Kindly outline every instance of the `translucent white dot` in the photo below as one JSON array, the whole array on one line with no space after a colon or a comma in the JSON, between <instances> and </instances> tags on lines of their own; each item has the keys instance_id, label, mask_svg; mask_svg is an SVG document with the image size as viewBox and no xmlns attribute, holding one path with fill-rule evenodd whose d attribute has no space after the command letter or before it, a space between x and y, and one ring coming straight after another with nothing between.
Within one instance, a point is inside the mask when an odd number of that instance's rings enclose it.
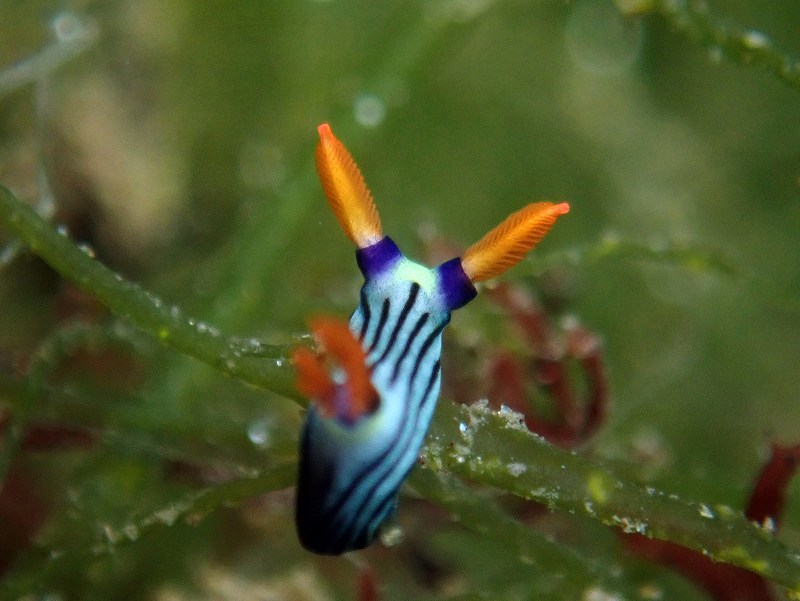
<instances>
[{"instance_id":1,"label":"translucent white dot","mask_svg":"<svg viewBox=\"0 0 800 601\"><path fill-rule=\"evenodd\" d=\"M623 597L612 591L607 591L598 586L593 586L593 587L586 589L582 597L582 601L622 601Z\"/></svg>"},{"instance_id":2,"label":"translucent white dot","mask_svg":"<svg viewBox=\"0 0 800 601\"><path fill-rule=\"evenodd\" d=\"M715 64L720 64L724 56L724 53L722 48L716 45L714 45L708 49L708 56L710 61Z\"/></svg>"},{"instance_id":3,"label":"translucent white dot","mask_svg":"<svg viewBox=\"0 0 800 601\"><path fill-rule=\"evenodd\" d=\"M59 42L69 42L85 38L87 35L86 27L83 21L76 15L70 12L60 12L52 19L51 24L54 34Z\"/></svg>"},{"instance_id":4,"label":"translucent white dot","mask_svg":"<svg viewBox=\"0 0 800 601\"><path fill-rule=\"evenodd\" d=\"M392 525L384 527L381 531L379 536L381 544L387 547L393 547L401 543L404 537L403 531L397 524L392 524Z\"/></svg>"},{"instance_id":5,"label":"translucent white dot","mask_svg":"<svg viewBox=\"0 0 800 601\"><path fill-rule=\"evenodd\" d=\"M248 438L252 444L259 448L265 448L269 445L271 425L267 420L257 420L250 423L247 430L247 434Z\"/></svg>"},{"instance_id":6,"label":"translucent white dot","mask_svg":"<svg viewBox=\"0 0 800 601\"><path fill-rule=\"evenodd\" d=\"M383 100L379 97L373 94L362 94L355 99L354 106L354 117L360 125L371 128L376 127L384 121L386 114L386 106Z\"/></svg>"},{"instance_id":7,"label":"translucent white dot","mask_svg":"<svg viewBox=\"0 0 800 601\"><path fill-rule=\"evenodd\" d=\"M600 0L580 0L574 4L565 28L565 43L574 62L581 68L596 75L609 76L619 75L631 68L636 61L641 51L643 36L641 21L634 17L626 17L611 3Z\"/></svg>"},{"instance_id":8,"label":"translucent white dot","mask_svg":"<svg viewBox=\"0 0 800 601\"><path fill-rule=\"evenodd\" d=\"M761 49L769 46L770 42L769 38L762 32L752 30L745 33L743 37L743 41L746 46L751 49Z\"/></svg>"},{"instance_id":9,"label":"translucent white dot","mask_svg":"<svg viewBox=\"0 0 800 601\"><path fill-rule=\"evenodd\" d=\"M78 245L80 250L85 254L91 258L96 258L96 254L94 250L89 244L85 243L82 243Z\"/></svg>"}]
</instances>

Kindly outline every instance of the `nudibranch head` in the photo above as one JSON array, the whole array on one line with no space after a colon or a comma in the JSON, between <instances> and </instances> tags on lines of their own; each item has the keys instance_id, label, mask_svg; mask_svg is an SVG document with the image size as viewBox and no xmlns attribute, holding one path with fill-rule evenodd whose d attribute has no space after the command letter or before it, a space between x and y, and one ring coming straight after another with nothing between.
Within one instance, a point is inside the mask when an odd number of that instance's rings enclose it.
<instances>
[{"instance_id":1,"label":"nudibranch head","mask_svg":"<svg viewBox=\"0 0 800 601\"><path fill-rule=\"evenodd\" d=\"M389 282L416 282L427 291L431 298L436 300L438 310L449 312L464 306L478 294L473 282L463 269L461 259L455 258L445 262L432 270L406 258L391 238L386 236L380 242L365 248L359 248L356 252L356 260L366 282L380 278Z\"/></svg>"},{"instance_id":2,"label":"nudibranch head","mask_svg":"<svg viewBox=\"0 0 800 601\"><path fill-rule=\"evenodd\" d=\"M327 125L321 125L316 157L319 176L328 201L345 233L357 245L356 259L365 281L360 293L360 302L348 324L327 318L314 319L310 325L331 366L308 349L298 349L293 356L298 375L297 388L312 400L302 435L296 502L296 523L299 540L308 550L323 554L339 554L368 546L395 506L398 489L414 465L432 417L440 387L441 336L452 311L468 303L477 294L475 283L497 276L518 262L538 243L559 216L570 210L566 203L534 203L513 214L466 251L464 258L455 258L432 269L409 260L383 232L372 198L353 159Z\"/></svg>"}]
</instances>

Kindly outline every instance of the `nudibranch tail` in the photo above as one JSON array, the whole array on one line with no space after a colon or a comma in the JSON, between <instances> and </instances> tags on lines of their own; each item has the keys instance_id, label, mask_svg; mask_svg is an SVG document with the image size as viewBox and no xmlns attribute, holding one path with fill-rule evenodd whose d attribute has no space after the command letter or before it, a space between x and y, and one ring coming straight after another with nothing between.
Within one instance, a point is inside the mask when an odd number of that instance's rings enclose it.
<instances>
[{"instance_id":1,"label":"nudibranch tail","mask_svg":"<svg viewBox=\"0 0 800 601\"><path fill-rule=\"evenodd\" d=\"M379 216L371 195L355 162L345 147L333 134L328 124L323 124L318 127L320 139L316 153L317 170L326 196L344 232L361 249L382 240L383 234Z\"/></svg>"},{"instance_id":2,"label":"nudibranch tail","mask_svg":"<svg viewBox=\"0 0 800 601\"><path fill-rule=\"evenodd\" d=\"M360 344L344 321L327 317L317 317L310 320L309 325L317 340L328 356L341 371L343 375L343 381L337 385L331 378L324 364L317 355L305 347L294 350L293 358L297 371L297 389L317 404L323 416L337 418L347 424L354 424L360 417L374 412L377 407L378 399L377 394L370 380L370 372L367 366L365 353Z\"/></svg>"},{"instance_id":3,"label":"nudibranch tail","mask_svg":"<svg viewBox=\"0 0 800 601\"><path fill-rule=\"evenodd\" d=\"M557 204L550 202L540 202L531 204L512 214L477 242L468 248L461 260L463 271L473 283L489 280L501 274L519 262L548 232L558 217L569 212L569 205L564 202Z\"/></svg>"}]
</instances>

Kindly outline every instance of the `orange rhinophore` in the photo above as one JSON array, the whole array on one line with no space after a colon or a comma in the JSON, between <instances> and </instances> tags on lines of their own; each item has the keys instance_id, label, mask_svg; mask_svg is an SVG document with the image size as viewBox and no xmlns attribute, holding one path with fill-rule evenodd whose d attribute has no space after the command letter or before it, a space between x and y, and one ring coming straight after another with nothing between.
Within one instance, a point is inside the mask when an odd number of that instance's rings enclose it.
<instances>
[{"instance_id":1,"label":"orange rhinophore","mask_svg":"<svg viewBox=\"0 0 800 601\"><path fill-rule=\"evenodd\" d=\"M341 226L349 238L361 249L380 241L383 237L382 229L379 216L371 195L356 164L345 147L333 134L328 124L323 124L318 127L320 139L316 152L316 160L317 168L324 192Z\"/></svg>"},{"instance_id":2,"label":"orange rhinophore","mask_svg":"<svg viewBox=\"0 0 800 601\"><path fill-rule=\"evenodd\" d=\"M340 417L351 423L360 417L374 411L377 406L377 395L370 381L370 373L367 367L365 354L359 342L351 332L346 322L334 318L318 316L310 320L309 327L328 356L344 373L343 394L337 394L337 388L323 362L317 355L307 348L297 348L293 354L293 360L297 369L297 387L300 392L315 401L325 415L329 417Z\"/></svg>"},{"instance_id":3,"label":"orange rhinophore","mask_svg":"<svg viewBox=\"0 0 800 601\"><path fill-rule=\"evenodd\" d=\"M468 248L461 260L462 267L465 273L473 283L481 282L496 277L516 264L544 237L559 216L569 212L569 205L565 203L540 202L531 204L512 214L477 242Z\"/></svg>"}]
</instances>

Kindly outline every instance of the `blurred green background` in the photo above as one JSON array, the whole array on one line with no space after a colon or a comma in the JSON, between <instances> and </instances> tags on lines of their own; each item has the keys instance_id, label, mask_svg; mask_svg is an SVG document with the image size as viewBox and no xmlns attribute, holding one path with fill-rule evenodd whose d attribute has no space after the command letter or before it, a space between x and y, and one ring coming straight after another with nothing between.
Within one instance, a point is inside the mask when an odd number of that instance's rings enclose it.
<instances>
[{"instance_id":1,"label":"blurred green background","mask_svg":"<svg viewBox=\"0 0 800 601\"><path fill-rule=\"evenodd\" d=\"M312 166L317 124L328 121L356 158L379 207L385 230L411 257L426 259L424 237L434 231L455 244L470 244L514 209L536 199L568 200L572 208L534 254L559 257L564 309L603 338L612 392L612 413L591 447L596 454L642 463L650 483L688 498L741 507L771 440L800 443L800 270L800 91L755 67L739 64L658 15L622 15L613 1L594 0L518 2L489 0L234 2L140 0L0 3L0 66L18 65L45 47L87 35L95 39L84 51L33 84L4 90L0 102L0 180L31 203L52 191L55 217L110 266L228 334L282 341L303 330L309 313L349 314L360 282L351 247L327 208ZM48 514L38 538L88 546L103 520L118 523L176 497L198 478L213 482L210 465L224 473L277 456L291 457L301 417L294 405L242 386L172 352L151 348L134 364L102 365L109 383L97 384L97 366L67 376L72 420L111 429L116 437L88 451L25 454L17 460ZM218 512L195 528L174 527L105 560L79 562L43 580L58 598L197 598L354 599L355 566L345 560L318 560L299 550L292 533L289 493L241 509ZM87 304L32 257L21 256L4 266L0 281L0 334L6 404L13 407L13 382L41 338ZM387 599L452 598L497 588L495 598L558 598L542 590L507 596L464 559L463 540L422 540L425 561L450 566L446 578L429 578L419 553L368 550ZM763 33L793 56L800 55L800 3L729 1L707 3L724 21ZM717 255L733 266L733 272L702 264L610 257L600 261L570 260L576 250L613 241ZM791 486L782 538L800 547L800 484ZM480 300L455 316L450 337L465 338L490 305ZM665 572L652 571L657 590L691 599L704 597ZM204 468L185 479L166 472L165 457ZM538 283L535 258L505 278ZM474 536L472 550L490 574L500 569Z\"/></svg>"}]
</instances>

